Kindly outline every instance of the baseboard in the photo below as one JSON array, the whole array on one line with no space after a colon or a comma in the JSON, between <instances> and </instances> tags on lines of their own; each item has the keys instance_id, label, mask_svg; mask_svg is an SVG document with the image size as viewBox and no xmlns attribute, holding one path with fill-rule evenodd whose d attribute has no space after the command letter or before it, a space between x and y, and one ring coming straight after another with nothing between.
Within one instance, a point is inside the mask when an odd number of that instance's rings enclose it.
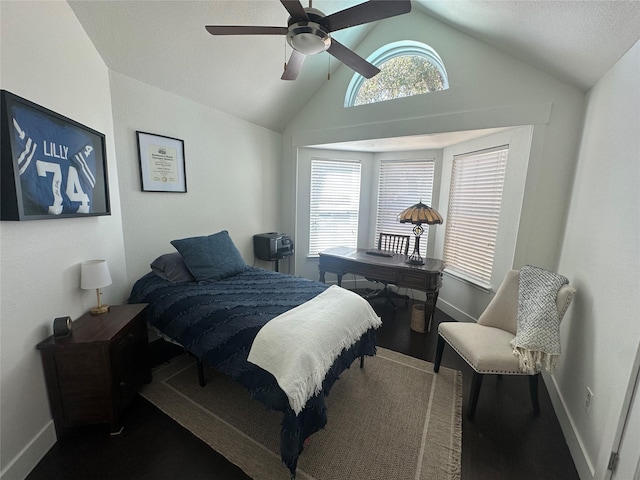
<instances>
[{"instance_id":1,"label":"baseboard","mask_svg":"<svg viewBox=\"0 0 640 480\"><path fill-rule=\"evenodd\" d=\"M462 322L476 322L476 319L449 303L439 298L437 302L437 308L448 315L455 320Z\"/></svg>"},{"instance_id":2,"label":"baseboard","mask_svg":"<svg viewBox=\"0 0 640 480\"><path fill-rule=\"evenodd\" d=\"M57 440L53 421L49 421L42 430L36 434L32 440L18 453L0 473L0 480L24 480L27 476L54 444Z\"/></svg>"},{"instance_id":3,"label":"baseboard","mask_svg":"<svg viewBox=\"0 0 640 480\"><path fill-rule=\"evenodd\" d=\"M555 413L560 425L580 479L583 480L593 480L595 476L595 469L587 455L582 441L575 428L575 424L566 406L566 404L558 388L555 377L543 372L544 379Z\"/></svg>"}]
</instances>

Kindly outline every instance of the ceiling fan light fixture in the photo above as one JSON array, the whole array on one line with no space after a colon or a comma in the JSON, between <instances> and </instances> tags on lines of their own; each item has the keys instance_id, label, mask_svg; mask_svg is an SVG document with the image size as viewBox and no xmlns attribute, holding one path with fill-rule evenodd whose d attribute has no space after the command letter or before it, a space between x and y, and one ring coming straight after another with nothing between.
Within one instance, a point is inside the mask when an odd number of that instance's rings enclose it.
<instances>
[{"instance_id":1,"label":"ceiling fan light fixture","mask_svg":"<svg viewBox=\"0 0 640 480\"><path fill-rule=\"evenodd\" d=\"M331 46L331 38L328 32L320 25L314 22L298 22L289 26L287 37L287 41L292 48L305 55L312 55L326 51Z\"/></svg>"}]
</instances>

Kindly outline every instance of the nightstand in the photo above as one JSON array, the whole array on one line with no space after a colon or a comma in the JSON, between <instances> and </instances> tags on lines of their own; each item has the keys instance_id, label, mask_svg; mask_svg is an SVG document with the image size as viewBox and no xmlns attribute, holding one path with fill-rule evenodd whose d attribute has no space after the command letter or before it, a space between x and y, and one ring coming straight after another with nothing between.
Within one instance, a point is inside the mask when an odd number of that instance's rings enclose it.
<instances>
[{"instance_id":1,"label":"nightstand","mask_svg":"<svg viewBox=\"0 0 640 480\"><path fill-rule=\"evenodd\" d=\"M72 322L72 335L63 339L51 336L37 345L41 353L51 411L54 420L57 437L61 438L70 427L87 424L108 423L113 435L122 431L121 416L123 411L133 398L141 384L151 382L151 372L148 356L148 339L146 321L146 304L111 305L109 312L98 315L87 314Z\"/></svg>"}]
</instances>

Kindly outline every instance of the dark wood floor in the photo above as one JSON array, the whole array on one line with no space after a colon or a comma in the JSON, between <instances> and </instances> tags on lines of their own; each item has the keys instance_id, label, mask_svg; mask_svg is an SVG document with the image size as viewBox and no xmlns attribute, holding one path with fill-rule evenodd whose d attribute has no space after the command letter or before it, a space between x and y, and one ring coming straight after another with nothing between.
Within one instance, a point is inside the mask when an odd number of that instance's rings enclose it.
<instances>
[{"instance_id":1,"label":"dark wood floor","mask_svg":"<svg viewBox=\"0 0 640 480\"><path fill-rule=\"evenodd\" d=\"M137 479L160 480L248 480L244 473L138 395L127 412L124 432L118 436L109 436L103 426L81 428L57 442L28 476L28 480L118 480ZM488 376L483 383L474 420L463 419L462 480L579 480L578 476L543 382L540 386L540 416L534 416L529 402L527 378L506 376L500 379ZM380 346L429 361L434 359L438 323L452 319L437 310L431 333L421 334L410 330L410 309L400 309L395 313L382 303L374 305L383 319L383 325L377 332L377 342ZM447 346L441 365L462 370L465 408L468 397L471 375L470 368ZM155 360L167 354L166 345L152 344Z\"/></svg>"}]
</instances>

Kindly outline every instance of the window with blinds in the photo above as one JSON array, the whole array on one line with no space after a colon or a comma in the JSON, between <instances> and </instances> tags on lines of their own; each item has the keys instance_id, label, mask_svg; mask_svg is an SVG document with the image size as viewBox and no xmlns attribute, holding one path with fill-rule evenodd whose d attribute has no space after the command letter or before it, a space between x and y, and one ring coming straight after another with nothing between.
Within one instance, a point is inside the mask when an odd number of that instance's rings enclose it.
<instances>
[{"instance_id":1,"label":"window with blinds","mask_svg":"<svg viewBox=\"0 0 640 480\"><path fill-rule=\"evenodd\" d=\"M447 265L447 270L483 287L489 288L491 278L506 169L508 150L508 145L454 157L453 163L449 204L446 221L446 229L444 249L444 259Z\"/></svg>"},{"instance_id":2,"label":"window with blinds","mask_svg":"<svg viewBox=\"0 0 640 480\"><path fill-rule=\"evenodd\" d=\"M415 238L412 232L413 225L399 223L397 217L405 209L421 201L431 206L433 186L435 159L427 160L381 161L380 168L375 235L372 244L376 246L380 232L405 235L411 235L409 252L413 251ZM427 225L422 225L425 231L421 237L420 248L422 257L426 257L426 252L429 230Z\"/></svg>"},{"instance_id":3,"label":"window with blinds","mask_svg":"<svg viewBox=\"0 0 640 480\"><path fill-rule=\"evenodd\" d=\"M310 220L309 249L309 256L315 256L325 249L336 246L347 246L355 248L357 244L358 220L360 195L361 163L354 162L318 159L312 159L311 164Z\"/></svg>"}]
</instances>

